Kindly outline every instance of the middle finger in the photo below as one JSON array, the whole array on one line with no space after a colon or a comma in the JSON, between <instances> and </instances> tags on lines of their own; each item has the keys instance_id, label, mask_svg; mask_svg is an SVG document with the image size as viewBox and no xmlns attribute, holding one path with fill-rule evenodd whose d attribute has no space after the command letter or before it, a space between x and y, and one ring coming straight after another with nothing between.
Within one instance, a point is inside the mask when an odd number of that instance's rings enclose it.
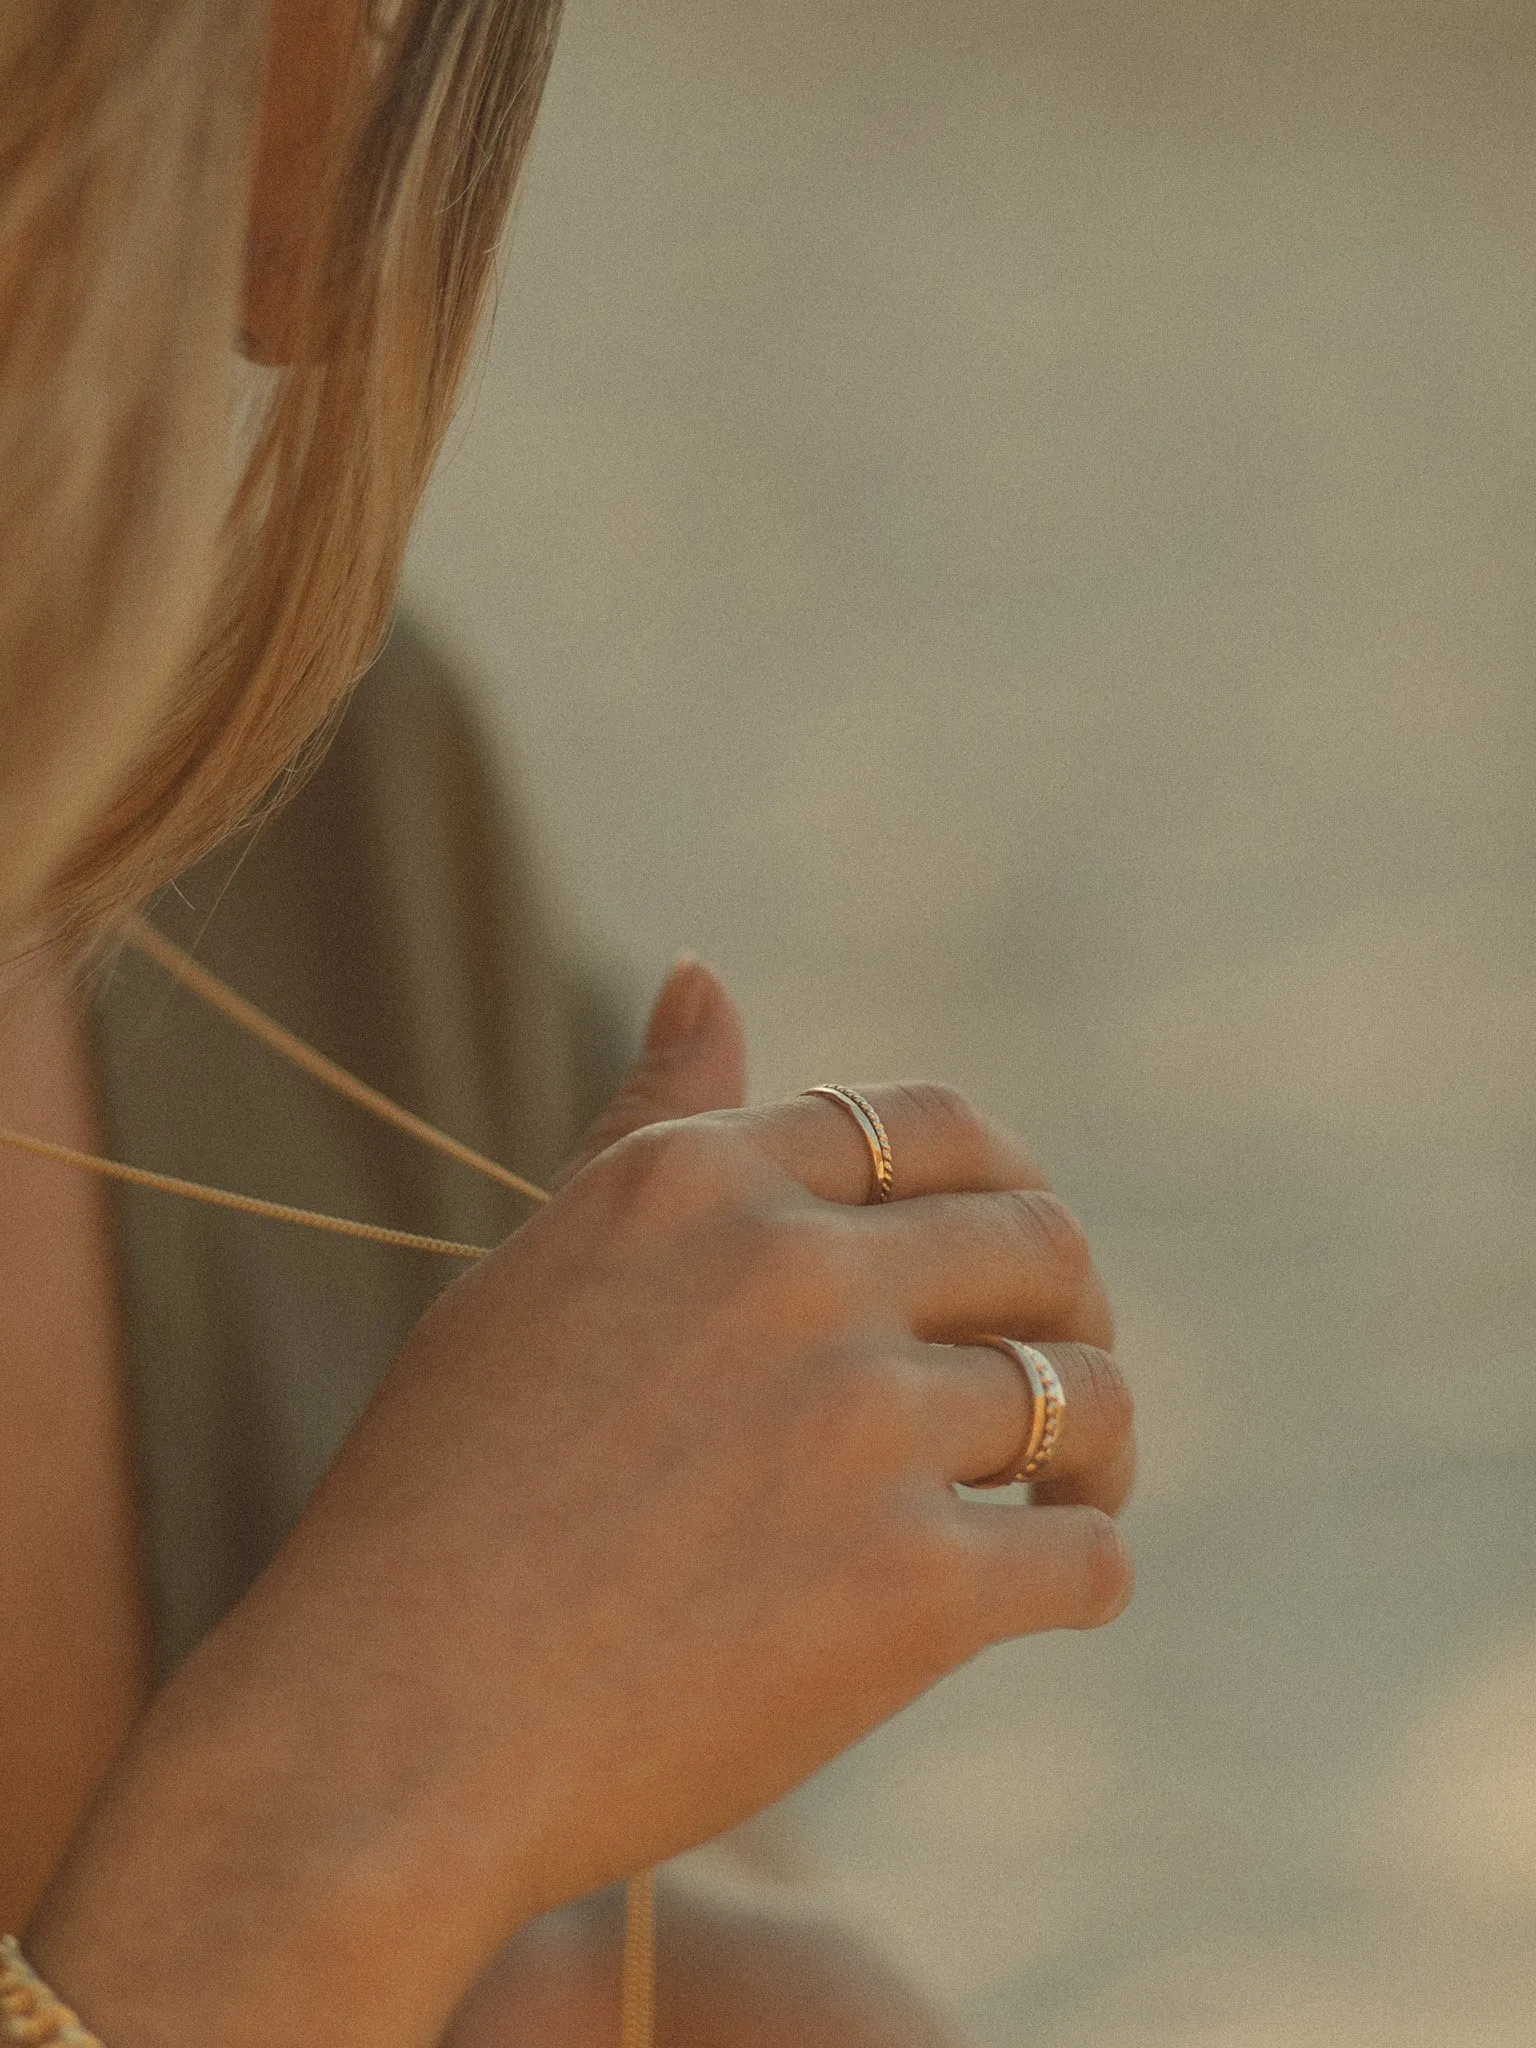
<instances>
[{"instance_id":1,"label":"middle finger","mask_svg":"<svg viewBox=\"0 0 1536 2048\"><path fill-rule=\"evenodd\" d=\"M933 1446L944 1477L967 1485L995 1484L1015 1471L1033 1421L1033 1395L1024 1374L1004 1350L988 1345L922 1346L934 1425ZM1058 1374L1065 1398L1059 1438L1034 1495L1040 1503L1089 1505L1116 1514L1129 1496L1135 1468L1132 1396L1112 1356L1085 1344L1038 1345Z\"/></svg>"},{"instance_id":2,"label":"middle finger","mask_svg":"<svg viewBox=\"0 0 1536 2048\"><path fill-rule=\"evenodd\" d=\"M1038 1189L928 1195L883 1206L842 1212L841 1227L853 1237L877 1294L921 1337L955 1342L994 1331L1027 1341L1079 1342L1108 1350L1113 1340L1112 1325L1083 1232L1058 1198Z\"/></svg>"}]
</instances>

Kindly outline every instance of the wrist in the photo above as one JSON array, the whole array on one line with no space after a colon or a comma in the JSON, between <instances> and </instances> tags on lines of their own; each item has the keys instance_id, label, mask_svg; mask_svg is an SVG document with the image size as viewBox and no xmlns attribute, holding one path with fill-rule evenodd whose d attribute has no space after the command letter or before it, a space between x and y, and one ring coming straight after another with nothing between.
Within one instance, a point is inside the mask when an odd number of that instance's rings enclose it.
<instances>
[{"instance_id":1,"label":"wrist","mask_svg":"<svg viewBox=\"0 0 1536 2048\"><path fill-rule=\"evenodd\" d=\"M469 1833L423 1822L443 1802L416 1797L409 1768L392 1767L374 1730L324 1726L314 1688L229 1684L227 1646L215 1638L152 1708L27 1929L26 1950L36 1968L111 2048L177 2048L214 2040L223 2048L286 2048L322 2039L332 2048L414 2048L435 2041L466 1987L530 1910L516 1878L515 1857L479 1855Z\"/></svg>"}]
</instances>

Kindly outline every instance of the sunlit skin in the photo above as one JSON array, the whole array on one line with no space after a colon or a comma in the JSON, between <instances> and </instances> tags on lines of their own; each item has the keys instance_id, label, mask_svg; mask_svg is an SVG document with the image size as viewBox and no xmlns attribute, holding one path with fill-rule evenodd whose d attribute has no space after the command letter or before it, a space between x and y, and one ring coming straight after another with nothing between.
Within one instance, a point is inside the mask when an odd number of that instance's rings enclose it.
<instances>
[{"instance_id":1,"label":"sunlit skin","mask_svg":"<svg viewBox=\"0 0 1536 2048\"><path fill-rule=\"evenodd\" d=\"M591 2042L611 2032L616 1981L611 1907L568 1904L745 1818L990 1641L1043 1628L1099 1626L1130 1597L1130 1566L1113 1524L1133 1471L1129 1400L1108 1352L1112 1327L1086 1245L1025 1152L946 1090L872 1089L892 1136L902 1200L870 1209L864 1141L835 1104L801 1100L746 1113L744 1033L731 998L707 968L688 962L665 985L641 1061L539 1217L450 1290L416 1331L274 1567L154 1704L28 1934L33 1957L117 2048L215 2040L230 2048L324 2039L333 2048L426 2048L448 2028L452 2048ZM106 1207L98 1186L30 1161L0 1162L0 1275L19 1312L0 1320L0 1374L13 1430L51 1480L50 1503L17 1483L0 1493L7 1614L28 1616L0 1694L0 1805L23 1796L33 1852L0 1865L4 1902L18 1919L145 1694L145 1639ZM938 2048L952 2037L861 1950L805 1918L756 1921L679 1906L663 1916L663 2043ZM284 283L330 173L313 125L368 57L357 0L277 0L252 204L245 346L267 361L285 358ZM66 982L43 978L0 1010L0 1119L92 1147L98 1140L83 1034ZM1008 1465L1029 1421L1021 1377L998 1351L963 1340L992 1328L1047 1346L1066 1384L1069 1416L1040 1513L965 1503L950 1486ZM97 1705L38 1742L37 1709L49 1671ZM5 1781L7 1758L45 1756L25 1788ZM57 1600L62 1570L90 1596Z\"/></svg>"}]
</instances>

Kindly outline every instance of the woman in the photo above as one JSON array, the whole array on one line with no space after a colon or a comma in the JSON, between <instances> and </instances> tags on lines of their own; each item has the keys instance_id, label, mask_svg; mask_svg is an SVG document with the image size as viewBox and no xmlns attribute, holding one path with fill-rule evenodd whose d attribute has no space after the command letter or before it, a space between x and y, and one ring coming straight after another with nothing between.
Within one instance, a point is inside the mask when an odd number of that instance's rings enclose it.
<instances>
[{"instance_id":1,"label":"woman","mask_svg":"<svg viewBox=\"0 0 1536 2048\"><path fill-rule=\"evenodd\" d=\"M5 1551L46 1575L66 1555L78 1601L21 1603L0 1755L58 1725L57 1673L94 1707L72 1762L83 1786L132 1730L56 1868L26 1932L31 1961L112 2048L192 2042L409 2044L593 2036L549 1915L750 1815L990 1640L1111 1619L1129 1596L1129 1565L1112 1523L1132 1473L1127 1406L1089 1253L1025 1154L941 1088L871 1090L892 1147L898 1200L871 1205L871 1155L846 1108L819 1096L744 1112L740 1026L720 984L690 963L662 991L642 1062L572 1161L557 1198L433 1303L262 1574L149 1700L135 1497L125 1446L109 1214L87 1180L46 1210L17 1192L4 1219L18 1437L49 1444L0 1508ZM276 0L269 22L237 0L21 0L0 27L3 609L0 913L8 944L13 1118L93 1150L98 1137L79 1011L57 967L249 817L328 723L383 632L409 519L448 416L547 64L555 9L545 0ZM1033 1508L999 1513L958 1498L951 1484L1014 1471L1039 1405L996 1333L1044 1348L1067 1390L1062 1436ZM235 341L253 365L230 390Z\"/></svg>"}]
</instances>

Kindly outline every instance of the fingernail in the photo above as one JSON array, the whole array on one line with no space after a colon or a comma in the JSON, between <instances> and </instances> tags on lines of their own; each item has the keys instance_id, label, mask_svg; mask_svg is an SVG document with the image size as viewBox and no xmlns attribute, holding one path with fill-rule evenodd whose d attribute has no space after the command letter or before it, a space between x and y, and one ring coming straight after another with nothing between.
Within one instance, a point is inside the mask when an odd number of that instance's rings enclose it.
<instances>
[{"instance_id":1,"label":"fingernail","mask_svg":"<svg viewBox=\"0 0 1536 2048\"><path fill-rule=\"evenodd\" d=\"M675 961L659 992L650 1015L644 1039L644 1050L647 1055L663 1052L688 1041L697 1034L707 1013L712 995L712 980L697 957L685 952Z\"/></svg>"}]
</instances>

